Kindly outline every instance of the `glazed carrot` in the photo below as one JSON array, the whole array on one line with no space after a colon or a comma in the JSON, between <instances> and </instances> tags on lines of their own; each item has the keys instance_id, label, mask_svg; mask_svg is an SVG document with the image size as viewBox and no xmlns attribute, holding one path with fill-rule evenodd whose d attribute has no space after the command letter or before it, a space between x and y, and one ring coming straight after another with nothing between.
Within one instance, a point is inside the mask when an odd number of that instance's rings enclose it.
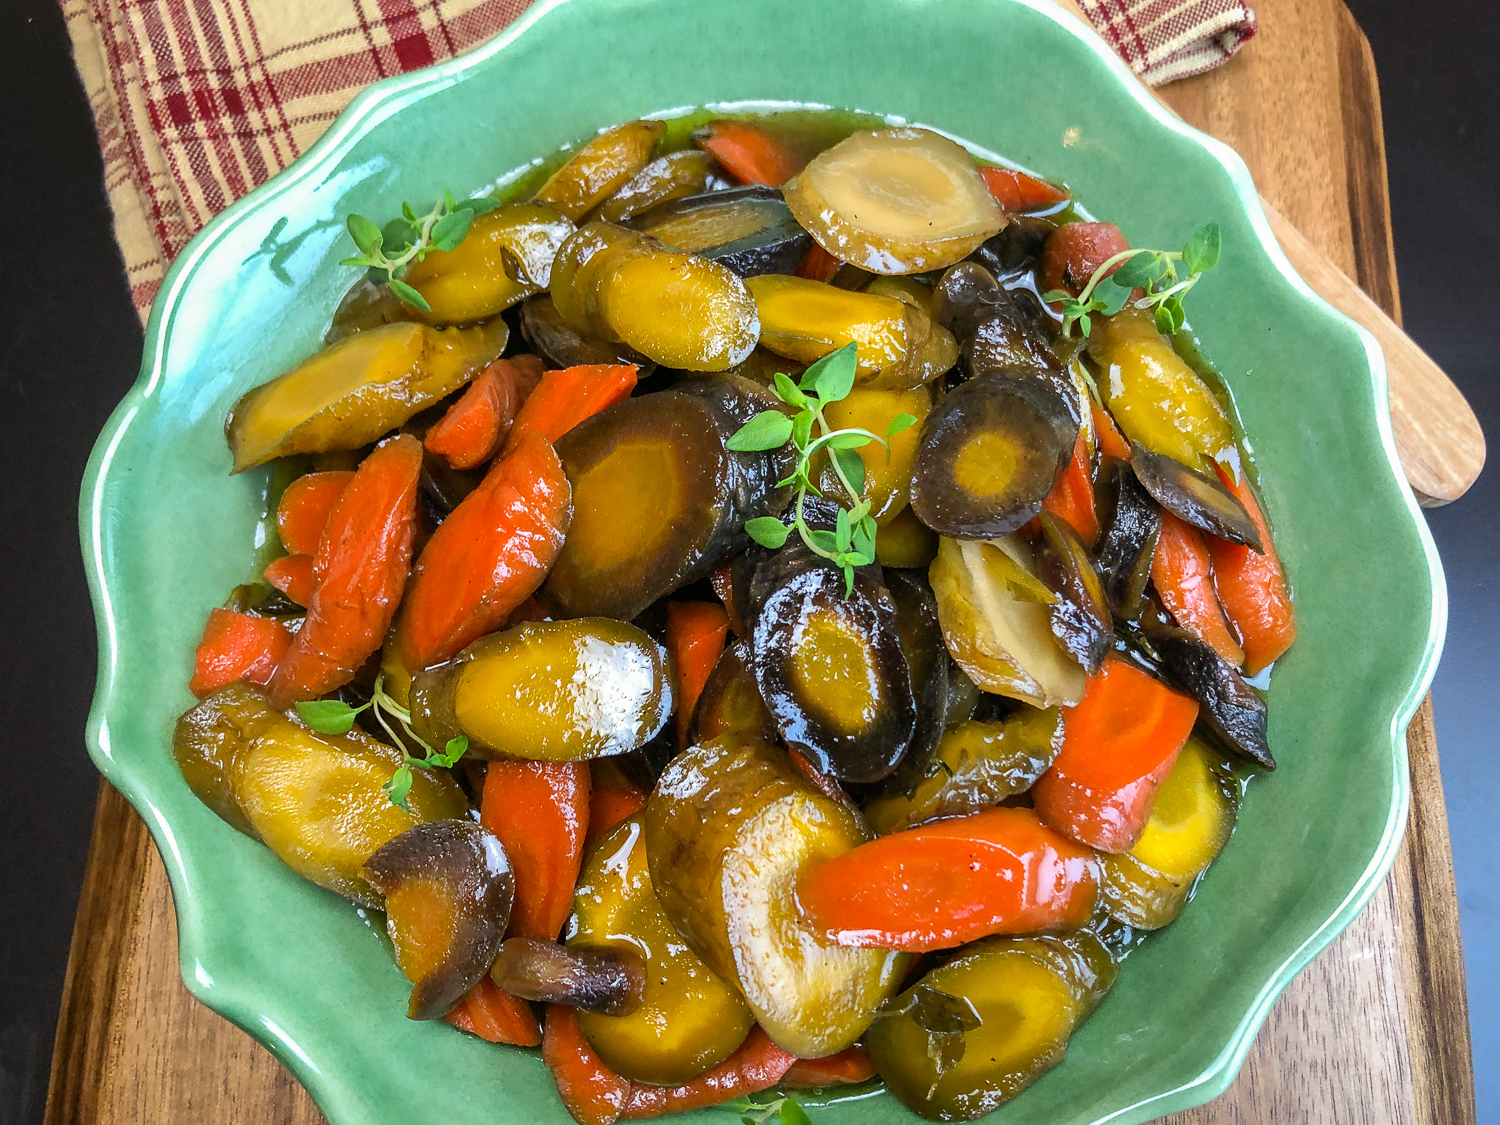
<instances>
[{"instance_id":1,"label":"glazed carrot","mask_svg":"<svg viewBox=\"0 0 1500 1125\"><path fill-rule=\"evenodd\" d=\"M314 584L305 621L268 686L272 704L284 708L294 701L315 699L347 683L382 643L406 586L416 519L417 488L422 459L422 443L408 434L384 440L361 464L337 500L314 558Z\"/></svg>"},{"instance_id":2,"label":"glazed carrot","mask_svg":"<svg viewBox=\"0 0 1500 1125\"><path fill-rule=\"evenodd\" d=\"M950 948L994 934L1011 934L1082 925L1093 913L1099 890L1099 864L1094 852L1045 826L1031 809L1000 807L967 816L945 819L875 839L807 870L797 886L797 900L812 929L837 945L919 952Z\"/></svg>"},{"instance_id":3,"label":"glazed carrot","mask_svg":"<svg viewBox=\"0 0 1500 1125\"><path fill-rule=\"evenodd\" d=\"M728 616L730 630L737 636L745 636L748 631L736 606L732 563L725 563L710 574L709 581L714 592L719 598Z\"/></svg>"},{"instance_id":4,"label":"glazed carrot","mask_svg":"<svg viewBox=\"0 0 1500 1125\"><path fill-rule=\"evenodd\" d=\"M612 1125L621 1115L632 1093L632 1083L606 1066L583 1035L578 1023L575 1009L561 1005L549 1005L546 1011L542 1051L543 1060L551 1072L564 1107L579 1125Z\"/></svg>"},{"instance_id":5,"label":"glazed carrot","mask_svg":"<svg viewBox=\"0 0 1500 1125\"><path fill-rule=\"evenodd\" d=\"M491 459L502 446L523 403L540 382L545 368L539 357L524 355L492 362L428 432L424 444L429 451L445 457L453 468L461 470L473 468Z\"/></svg>"},{"instance_id":6,"label":"glazed carrot","mask_svg":"<svg viewBox=\"0 0 1500 1125\"><path fill-rule=\"evenodd\" d=\"M1072 526L1086 546L1092 548L1098 537L1100 529L1095 508L1088 446L1081 431L1076 440L1072 458L1058 475L1051 490L1043 502L1043 509Z\"/></svg>"},{"instance_id":7,"label":"glazed carrot","mask_svg":"<svg viewBox=\"0 0 1500 1125\"><path fill-rule=\"evenodd\" d=\"M846 804L850 803L848 795L835 779L819 770L807 757L798 750L789 748L787 752L792 763L811 783L820 793L833 800Z\"/></svg>"},{"instance_id":8,"label":"glazed carrot","mask_svg":"<svg viewBox=\"0 0 1500 1125\"><path fill-rule=\"evenodd\" d=\"M632 365L600 365L578 366L546 372L535 389L525 401L517 414L506 446L507 452L516 446L521 436L528 431L536 431L554 443L580 422L630 395L637 382L637 368Z\"/></svg>"},{"instance_id":9,"label":"glazed carrot","mask_svg":"<svg viewBox=\"0 0 1500 1125\"><path fill-rule=\"evenodd\" d=\"M211 611L195 655L195 668L188 687L196 696L203 697L228 684L239 681L265 685L292 643L293 635L284 625L274 619L239 613L228 609L216 608Z\"/></svg>"},{"instance_id":10,"label":"glazed carrot","mask_svg":"<svg viewBox=\"0 0 1500 1125\"><path fill-rule=\"evenodd\" d=\"M1164 512L1162 526L1152 563L1152 582L1163 604L1181 626L1206 644L1231 665L1238 667L1244 662L1245 654L1231 633L1215 591L1209 551L1202 533L1170 512Z\"/></svg>"},{"instance_id":11,"label":"glazed carrot","mask_svg":"<svg viewBox=\"0 0 1500 1125\"><path fill-rule=\"evenodd\" d=\"M1064 740L1056 759L1031 789L1035 810L1045 824L1079 842L1106 852L1128 852L1144 829L1158 788L1170 771L1193 726L1199 708L1194 701L1171 690L1120 656L1111 655L1089 680L1081 703L1064 713Z\"/></svg>"},{"instance_id":12,"label":"glazed carrot","mask_svg":"<svg viewBox=\"0 0 1500 1125\"><path fill-rule=\"evenodd\" d=\"M450 1024L490 1042L534 1048L542 1043L541 1028L530 1003L501 990L487 974L445 1018Z\"/></svg>"},{"instance_id":13,"label":"glazed carrot","mask_svg":"<svg viewBox=\"0 0 1500 1125\"><path fill-rule=\"evenodd\" d=\"M761 127L747 122L727 120L714 120L694 132L693 139L696 146L710 153L728 172L742 183L781 187L800 171L804 162L800 160L778 140Z\"/></svg>"},{"instance_id":14,"label":"glazed carrot","mask_svg":"<svg viewBox=\"0 0 1500 1125\"><path fill-rule=\"evenodd\" d=\"M404 665L415 672L455 655L468 643L500 627L541 583L558 554L571 518L571 490L555 450L543 436L531 431L492 466L479 486L459 503L429 539L417 562L396 627Z\"/></svg>"},{"instance_id":15,"label":"glazed carrot","mask_svg":"<svg viewBox=\"0 0 1500 1125\"><path fill-rule=\"evenodd\" d=\"M491 761L486 768L480 820L504 845L514 871L515 891L508 934L555 942L570 912L588 825L591 783L588 762Z\"/></svg>"},{"instance_id":16,"label":"glazed carrot","mask_svg":"<svg viewBox=\"0 0 1500 1125\"><path fill-rule=\"evenodd\" d=\"M724 1061L677 1087L636 1085L613 1071L600 1059L580 1030L575 1009L559 1005L547 1006L542 1056L552 1074L565 1108L579 1125L610 1125L618 1119L642 1119L721 1104L736 1098L771 1088L798 1060L775 1045L758 1025L753 1027L740 1047Z\"/></svg>"},{"instance_id":17,"label":"glazed carrot","mask_svg":"<svg viewBox=\"0 0 1500 1125\"><path fill-rule=\"evenodd\" d=\"M798 264L794 272L796 276L824 283L829 282L843 263L815 242Z\"/></svg>"},{"instance_id":18,"label":"glazed carrot","mask_svg":"<svg viewBox=\"0 0 1500 1125\"><path fill-rule=\"evenodd\" d=\"M1031 210L1065 201L1070 197L1068 191L1021 172L1001 167L980 167L978 171L990 193L1005 210L1014 212Z\"/></svg>"},{"instance_id":19,"label":"glazed carrot","mask_svg":"<svg viewBox=\"0 0 1500 1125\"><path fill-rule=\"evenodd\" d=\"M1063 224L1047 238L1038 267L1038 286L1043 293L1061 288L1076 295L1105 261L1119 252L1130 248L1119 227L1112 223L1071 222Z\"/></svg>"},{"instance_id":20,"label":"glazed carrot","mask_svg":"<svg viewBox=\"0 0 1500 1125\"><path fill-rule=\"evenodd\" d=\"M712 1106L767 1089L775 1085L797 1060L774 1044L758 1025L753 1027L740 1047L728 1058L684 1084L674 1087L633 1085L621 1117L625 1119L639 1119Z\"/></svg>"},{"instance_id":21,"label":"glazed carrot","mask_svg":"<svg viewBox=\"0 0 1500 1125\"><path fill-rule=\"evenodd\" d=\"M290 554L274 560L264 568L263 576L266 583L285 594L291 601L305 607L310 603L314 583L313 574L314 560L312 556L304 554Z\"/></svg>"},{"instance_id":22,"label":"glazed carrot","mask_svg":"<svg viewBox=\"0 0 1500 1125\"><path fill-rule=\"evenodd\" d=\"M1131 450L1109 413L1091 398L1090 404L1097 445L1101 453L1124 460L1130 460Z\"/></svg>"},{"instance_id":23,"label":"glazed carrot","mask_svg":"<svg viewBox=\"0 0 1500 1125\"><path fill-rule=\"evenodd\" d=\"M517 624L550 620L550 614L534 598L528 597L509 614L506 620L506 627Z\"/></svg>"},{"instance_id":24,"label":"glazed carrot","mask_svg":"<svg viewBox=\"0 0 1500 1125\"><path fill-rule=\"evenodd\" d=\"M781 1078L780 1085L787 1089L815 1089L839 1085L857 1084L875 1078L876 1072L867 1050L862 1044L856 1044L836 1054L816 1059L798 1059Z\"/></svg>"},{"instance_id":25,"label":"glazed carrot","mask_svg":"<svg viewBox=\"0 0 1500 1125\"><path fill-rule=\"evenodd\" d=\"M322 535L336 501L354 475L352 471L328 471L309 473L297 478L284 490L277 509L278 530L283 546L289 554L315 555Z\"/></svg>"},{"instance_id":26,"label":"glazed carrot","mask_svg":"<svg viewBox=\"0 0 1500 1125\"><path fill-rule=\"evenodd\" d=\"M678 744L679 750L686 746L695 705L712 670L722 653L729 628L729 618L723 606L711 602L681 601L669 601L666 608L666 646L672 658L676 676L675 692Z\"/></svg>"},{"instance_id":27,"label":"glazed carrot","mask_svg":"<svg viewBox=\"0 0 1500 1125\"><path fill-rule=\"evenodd\" d=\"M1255 675L1284 653L1296 639L1296 625L1288 586L1268 528L1252 489L1244 478L1237 480L1222 466L1217 467L1221 480L1240 499L1258 529L1265 553L1212 536L1206 537L1219 599L1239 635L1245 651L1245 673Z\"/></svg>"},{"instance_id":28,"label":"glazed carrot","mask_svg":"<svg viewBox=\"0 0 1500 1125\"><path fill-rule=\"evenodd\" d=\"M650 794L638 789L609 789L593 788L589 798L588 839L589 843L606 834L617 825L645 807Z\"/></svg>"}]
</instances>

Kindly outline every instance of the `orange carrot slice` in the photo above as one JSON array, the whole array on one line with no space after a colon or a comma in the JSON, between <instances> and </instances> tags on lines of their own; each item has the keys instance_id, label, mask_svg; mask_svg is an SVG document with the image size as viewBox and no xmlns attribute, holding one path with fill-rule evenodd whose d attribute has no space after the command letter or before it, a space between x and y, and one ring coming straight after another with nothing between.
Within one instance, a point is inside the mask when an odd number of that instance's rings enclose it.
<instances>
[{"instance_id":1,"label":"orange carrot slice","mask_svg":"<svg viewBox=\"0 0 1500 1125\"><path fill-rule=\"evenodd\" d=\"M1239 635L1245 654L1244 667L1247 674L1255 675L1287 651L1296 638L1296 624L1289 589L1267 525L1252 489L1244 478L1237 480L1222 466L1217 467L1221 480L1240 499L1258 529L1265 553L1212 536L1206 537L1219 599Z\"/></svg>"},{"instance_id":2,"label":"orange carrot slice","mask_svg":"<svg viewBox=\"0 0 1500 1125\"><path fill-rule=\"evenodd\" d=\"M798 750L789 748L787 752L792 763L820 793L829 798L844 804L850 804L848 795L834 778L818 769L807 757Z\"/></svg>"},{"instance_id":3,"label":"orange carrot slice","mask_svg":"<svg viewBox=\"0 0 1500 1125\"><path fill-rule=\"evenodd\" d=\"M729 628L728 614L721 605L709 602L671 601L666 606L666 646L672 657L677 680L675 693L678 742L679 750L686 746L695 706L713 668L723 651Z\"/></svg>"},{"instance_id":4,"label":"orange carrot slice","mask_svg":"<svg viewBox=\"0 0 1500 1125\"><path fill-rule=\"evenodd\" d=\"M525 432L535 431L554 443L583 420L629 396L637 381L637 368L632 365L582 365L546 372L517 414L508 439L507 450L513 448Z\"/></svg>"},{"instance_id":5,"label":"orange carrot slice","mask_svg":"<svg viewBox=\"0 0 1500 1125\"><path fill-rule=\"evenodd\" d=\"M1117 853L1130 850L1144 829L1156 794L1191 732L1199 707L1194 701L1165 687L1156 679L1119 656L1111 655L1089 680L1081 703L1064 713L1064 742L1054 762L1031 789L1035 809L1044 823L1067 836L1102 851Z\"/></svg>"},{"instance_id":6,"label":"orange carrot slice","mask_svg":"<svg viewBox=\"0 0 1500 1125\"><path fill-rule=\"evenodd\" d=\"M980 167L978 171L990 193L1005 210L1014 212L1032 210L1066 201L1070 197L1068 191L1021 172L1002 167Z\"/></svg>"},{"instance_id":7,"label":"orange carrot slice","mask_svg":"<svg viewBox=\"0 0 1500 1125\"><path fill-rule=\"evenodd\" d=\"M767 1089L775 1085L797 1060L775 1045L758 1025L753 1027L740 1047L727 1059L680 1086L664 1087L633 1085L621 1117L625 1119L640 1119L712 1106Z\"/></svg>"},{"instance_id":8,"label":"orange carrot slice","mask_svg":"<svg viewBox=\"0 0 1500 1125\"><path fill-rule=\"evenodd\" d=\"M240 681L262 685L268 683L292 642L293 634L277 620L240 613L217 607L211 611L195 655L195 668L188 687L196 696L203 697L228 684Z\"/></svg>"},{"instance_id":9,"label":"orange carrot slice","mask_svg":"<svg viewBox=\"0 0 1500 1125\"><path fill-rule=\"evenodd\" d=\"M1170 512L1164 512L1161 531L1153 557L1151 578L1163 604L1181 626L1204 642L1226 661L1237 668L1244 662L1245 654L1231 633L1215 591L1209 550L1201 533Z\"/></svg>"},{"instance_id":10,"label":"orange carrot slice","mask_svg":"<svg viewBox=\"0 0 1500 1125\"><path fill-rule=\"evenodd\" d=\"M829 282L843 263L818 244L814 243L795 268L795 276L823 283Z\"/></svg>"},{"instance_id":11,"label":"orange carrot slice","mask_svg":"<svg viewBox=\"0 0 1500 1125\"><path fill-rule=\"evenodd\" d=\"M298 605L305 607L310 603L314 584L314 557L303 554L290 554L274 560L266 566L263 575L265 582L281 592Z\"/></svg>"},{"instance_id":12,"label":"orange carrot slice","mask_svg":"<svg viewBox=\"0 0 1500 1125\"><path fill-rule=\"evenodd\" d=\"M878 838L809 869L800 880L796 898L813 929L837 945L921 952L950 948L994 934L1011 934L1082 925L1092 915L1098 896L1099 866L1094 852L1045 826L1031 809L999 807L971 815L942 820Z\"/></svg>"},{"instance_id":13,"label":"orange carrot slice","mask_svg":"<svg viewBox=\"0 0 1500 1125\"><path fill-rule=\"evenodd\" d=\"M672 1088L634 1084L612 1070L601 1060L581 1032L574 1009L556 1004L547 1007L542 1057L551 1071L564 1107L579 1125L611 1125L619 1119L641 1119L716 1105L773 1087L798 1060L774 1044L759 1026L755 1026L732 1055L686 1083Z\"/></svg>"},{"instance_id":14,"label":"orange carrot slice","mask_svg":"<svg viewBox=\"0 0 1500 1125\"><path fill-rule=\"evenodd\" d=\"M383 441L358 468L335 503L314 559L314 583L304 623L268 686L271 700L278 707L324 695L347 683L382 643L406 586L416 519L417 488L422 458L422 444L410 435L400 435Z\"/></svg>"},{"instance_id":15,"label":"orange carrot slice","mask_svg":"<svg viewBox=\"0 0 1500 1125\"><path fill-rule=\"evenodd\" d=\"M315 555L330 515L338 498L354 475L352 471L328 471L309 473L297 478L284 490L277 509L278 530L283 546L289 554Z\"/></svg>"},{"instance_id":16,"label":"orange carrot slice","mask_svg":"<svg viewBox=\"0 0 1500 1125\"><path fill-rule=\"evenodd\" d=\"M1091 398L1090 404L1097 444L1101 453L1124 460L1130 460L1131 450L1109 413Z\"/></svg>"},{"instance_id":17,"label":"orange carrot slice","mask_svg":"<svg viewBox=\"0 0 1500 1125\"><path fill-rule=\"evenodd\" d=\"M1098 537L1100 529L1095 508L1090 460L1086 441L1081 431L1076 440L1073 456L1054 481L1053 487L1043 502L1043 509L1072 526L1086 546L1092 548Z\"/></svg>"},{"instance_id":18,"label":"orange carrot slice","mask_svg":"<svg viewBox=\"0 0 1500 1125\"><path fill-rule=\"evenodd\" d=\"M606 834L620 823L645 807L650 794L637 789L605 789L593 788L590 794L589 802L588 839L590 843Z\"/></svg>"},{"instance_id":19,"label":"orange carrot slice","mask_svg":"<svg viewBox=\"0 0 1500 1125\"><path fill-rule=\"evenodd\" d=\"M551 1072L563 1105L579 1125L612 1125L621 1115L631 1095L632 1083L607 1067L583 1035L578 1023L575 1009L560 1005L548 1005L546 1012L542 1052L543 1060Z\"/></svg>"},{"instance_id":20,"label":"orange carrot slice","mask_svg":"<svg viewBox=\"0 0 1500 1125\"><path fill-rule=\"evenodd\" d=\"M500 627L539 586L560 551L571 517L571 489L555 451L547 438L533 431L524 435L491 468L479 486L459 503L429 539L417 562L396 628L404 664L415 672L452 657L472 641Z\"/></svg>"},{"instance_id":21,"label":"orange carrot slice","mask_svg":"<svg viewBox=\"0 0 1500 1125\"><path fill-rule=\"evenodd\" d=\"M861 1044L856 1044L836 1054L816 1059L798 1059L781 1078L780 1085L786 1089L814 1089L865 1082L875 1077L876 1070L866 1048Z\"/></svg>"},{"instance_id":22,"label":"orange carrot slice","mask_svg":"<svg viewBox=\"0 0 1500 1125\"><path fill-rule=\"evenodd\" d=\"M742 183L782 186L800 171L804 163L781 142L764 129L751 123L731 120L714 120L695 131L693 136L694 144L712 155L728 172Z\"/></svg>"},{"instance_id":23,"label":"orange carrot slice","mask_svg":"<svg viewBox=\"0 0 1500 1125\"><path fill-rule=\"evenodd\" d=\"M490 1042L534 1048L542 1043L541 1027L529 1003L500 989L489 976L485 976L445 1018L452 1025Z\"/></svg>"},{"instance_id":24,"label":"orange carrot slice","mask_svg":"<svg viewBox=\"0 0 1500 1125\"><path fill-rule=\"evenodd\" d=\"M1129 245L1119 227L1112 223L1070 222L1058 227L1047 239L1037 268L1039 289L1044 293L1061 289L1076 295L1107 260L1123 250L1129 249Z\"/></svg>"},{"instance_id":25,"label":"orange carrot slice","mask_svg":"<svg viewBox=\"0 0 1500 1125\"><path fill-rule=\"evenodd\" d=\"M444 457L454 469L464 470L474 468L491 459L501 448L523 403L541 381L545 368L537 356L523 355L492 362L428 432L424 444L429 451Z\"/></svg>"},{"instance_id":26,"label":"orange carrot slice","mask_svg":"<svg viewBox=\"0 0 1500 1125\"><path fill-rule=\"evenodd\" d=\"M588 826L591 779L588 762L492 761L487 765L481 805L481 824L500 839L511 861L515 879L515 891L508 933L512 935L555 942L570 912Z\"/></svg>"}]
</instances>

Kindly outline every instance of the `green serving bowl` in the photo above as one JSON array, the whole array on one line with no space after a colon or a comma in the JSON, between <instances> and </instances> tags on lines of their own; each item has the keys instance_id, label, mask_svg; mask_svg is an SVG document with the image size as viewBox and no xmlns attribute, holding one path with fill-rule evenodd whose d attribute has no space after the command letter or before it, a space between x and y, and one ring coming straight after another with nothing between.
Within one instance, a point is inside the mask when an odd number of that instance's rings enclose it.
<instances>
[{"instance_id":1,"label":"green serving bowl","mask_svg":"<svg viewBox=\"0 0 1500 1125\"><path fill-rule=\"evenodd\" d=\"M301 160L216 218L178 257L154 303L140 378L97 441L82 493L81 526L100 635L100 671L87 737L97 766L143 815L165 860L176 899L183 979L198 998L264 1042L304 1082L334 1125L566 1122L538 1054L490 1045L439 1024L404 1019L408 987L373 923L345 902L303 881L219 820L188 791L169 753L173 719L193 702L185 686L205 614L248 574L265 481L254 472L233 478L221 423L235 397L313 352L352 273L343 217L391 213L400 200L479 192L499 175L606 125L672 107L770 100L886 113L951 132L1073 186L1092 212L1118 221L1136 245L1174 245L1208 220L1223 228L1223 262L1191 298L1191 320L1232 393L1252 445L1282 557L1297 595L1300 638L1271 681L1270 739L1281 768L1252 788L1236 833L1183 917L1131 955L1113 991L1070 1044L1065 1061L998 1114L1009 1123L1138 1122L1203 1102L1227 1088L1277 993L1360 911L1392 864L1409 801L1404 731L1433 674L1446 618L1445 589L1433 543L1399 471L1389 424L1383 360L1372 338L1310 292L1276 246L1245 167L1231 150L1167 115L1107 49L1041 0L563 0L540 3L504 34L469 55L366 90ZM915 1120L885 1094L811 1109L818 1125Z\"/></svg>"}]
</instances>

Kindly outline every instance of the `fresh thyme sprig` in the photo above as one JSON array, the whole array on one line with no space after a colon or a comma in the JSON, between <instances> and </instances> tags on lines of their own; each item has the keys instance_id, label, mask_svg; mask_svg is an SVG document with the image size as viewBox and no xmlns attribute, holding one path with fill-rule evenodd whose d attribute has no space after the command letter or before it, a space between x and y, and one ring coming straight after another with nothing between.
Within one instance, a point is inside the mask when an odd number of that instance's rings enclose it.
<instances>
[{"instance_id":1,"label":"fresh thyme sprig","mask_svg":"<svg viewBox=\"0 0 1500 1125\"><path fill-rule=\"evenodd\" d=\"M799 1103L784 1095L776 1095L768 1100L758 1100L744 1096L722 1104L718 1108L722 1110L739 1114L743 1125L770 1125L778 1119L782 1125L812 1125L810 1117Z\"/></svg>"},{"instance_id":2,"label":"fresh thyme sprig","mask_svg":"<svg viewBox=\"0 0 1500 1125\"><path fill-rule=\"evenodd\" d=\"M1058 289L1042 295L1044 300L1059 303L1063 318L1063 336L1069 335L1075 323L1085 338L1090 334L1093 314L1112 316L1128 304L1138 308L1153 308L1156 326L1163 334L1172 335L1181 329L1185 321L1183 298L1221 258L1221 236L1217 224L1211 223L1195 232L1179 253L1140 248L1121 251L1104 261L1076 297ZM1131 302L1131 292L1140 287L1145 295ZM1187 276L1181 277L1179 263Z\"/></svg>"},{"instance_id":3,"label":"fresh thyme sprig","mask_svg":"<svg viewBox=\"0 0 1500 1125\"><path fill-rule=\"evenodd\" d=\"M855 568L874 562L876 526L869 504L862 496L867 471L858 449L875 442L889 449L888 439L917 422L914 416L902 413L892 420L884 438L862 428L833 429L823 414L825 407L846 397L852 389L857 368L857 346L852 342L810 365L797 383L781 372L774 375L774 390L779 399L797 412L793 415L774 409L760 412L725 442L732 451L770 451L791 442L798 457L792 474L778 483L778 487L796 486L794 527L810 550L833 563L843 572L847 597L852 592ZM825 449L835 476L849 500L849 507L840 506L834 531L807 526L803 504L808 494L823 495L810 476L813 458ZM756 542L772 550L783 546L792 530L778 518L768 516L747 520L745 529Z\"/></svg>"},{"instance_id":4,"label":"fresh thyme sprig","mask_svg":"<svg viewBox=\"0 0 1500 1125\"><path fill-rule=\"evenodd\" d=\"M421 261L431 250L452 251L468 234L473 218L499 206L499 201L487 198L455 199L451 191L445 190L442 200L424 215L418 216L409 203L402 203L402 217L391 220L382 228L363 215L351 214L345 223L361 255L344 259L340 264L366 267L378 273L383 272L392 292L403 301L423 311L430 311L430 305L417 290L401 278L411 264Z\"/></svg>"},{"instance_id":5,"label":"fresh thyme sprig","mask_svg":"<svg viewBox=\"0 0 1500 1125\"><path fill-rule=\"evenodd\" d=\"M435 750L412 730L410 711L383 690L383 673L377 676L371 699L357 708L338 700L297 701L296 709L303 722L316 732L333 735L344 734L350 731L358 714L369 708L390 737L392 744L402 751L403 763L383 787L392 804L409 812L407 800L414 778L412 767L430 770L437 767L452 768L468 749L468 738L461 735L449 740L442 751ZM391 726L384 715L388 712L399 723L408 737L427 752L423 758L415 757L406 752L404 741Z\"/></svg>"}]
</instances>

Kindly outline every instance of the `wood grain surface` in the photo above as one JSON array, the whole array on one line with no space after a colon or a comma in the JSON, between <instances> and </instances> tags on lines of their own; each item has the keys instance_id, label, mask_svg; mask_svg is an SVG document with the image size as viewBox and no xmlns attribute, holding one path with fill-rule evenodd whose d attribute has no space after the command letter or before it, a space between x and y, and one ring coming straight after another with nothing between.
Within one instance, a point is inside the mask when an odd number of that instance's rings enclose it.
<instances>
[{"instance_id":1,"label":"wood grain surface","mask_svg":"<svg viewBox=\"0 0 1500 1125\"><path fill-rule=\"evenodd\" d=\"M1355 923L1290 986L1272 1011L1239 1076L1224 1097L1164 1120L1180 1125L1471 1125L1475 1117L1457 905L1429 700L1410 726L1412 808L1405 840L1390 877ZM165 872L142 822L114 790L102 782L86 879L80 903L54 1053L46 1125L146 1125L211 1122L215 1125L313 1125L323 1120L311 1099L265 1049L190 997L178 976L175 924ZM1377 87L1367 44L1339 0L1258 0L1261 34L1227 66L1160 91L1181 116L1239 149L1263 194L1287 221L1392 316L1399 318Z\"/></svg>"}]
</instances>

